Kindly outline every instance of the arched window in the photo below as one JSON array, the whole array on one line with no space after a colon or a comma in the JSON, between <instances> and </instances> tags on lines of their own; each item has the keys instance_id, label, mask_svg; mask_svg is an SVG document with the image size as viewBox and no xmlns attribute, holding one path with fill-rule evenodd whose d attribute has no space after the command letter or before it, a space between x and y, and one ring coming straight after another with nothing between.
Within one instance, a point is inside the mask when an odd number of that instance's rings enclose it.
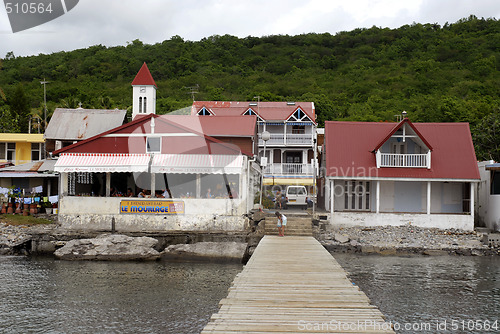
<instances>
[{"instance_id":1,"label":"arched window","mask_svg":"<svg viewBox=\"0 0 500 334\"><path fill-rule=\"evenodd\" d=\"M144 100L144 107L143 108L145 114L147 111L147 99L145 96L143 100Z\"/></svg>"},{"instance_id":2,"label":"arched window","mask_svg":"<svg viewBox=\"0 0 500 334\"><path fill-rule=\"evenodd\" d=\"M142 97L139 97L139 113L142 113Z\"/></svg>"}]
</instances>

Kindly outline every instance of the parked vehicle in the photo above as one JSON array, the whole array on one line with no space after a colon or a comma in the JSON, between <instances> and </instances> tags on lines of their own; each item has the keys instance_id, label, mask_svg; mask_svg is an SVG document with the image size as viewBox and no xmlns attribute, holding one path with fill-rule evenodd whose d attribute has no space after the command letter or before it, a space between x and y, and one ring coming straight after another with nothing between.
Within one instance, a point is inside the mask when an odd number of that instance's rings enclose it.
<instances>
[{"instance_id":1,"label":"parked vehicle","mask_svg":"<svg viewBox=\"0 0 500 334\"><path fill-rule=\"evenodd\" d=\"M287 206L299 206L305 209L307 209L308 203L307 191L305 187L306 186L288 186L286 190L286 202Z\"/></svg>"}]
</instances>

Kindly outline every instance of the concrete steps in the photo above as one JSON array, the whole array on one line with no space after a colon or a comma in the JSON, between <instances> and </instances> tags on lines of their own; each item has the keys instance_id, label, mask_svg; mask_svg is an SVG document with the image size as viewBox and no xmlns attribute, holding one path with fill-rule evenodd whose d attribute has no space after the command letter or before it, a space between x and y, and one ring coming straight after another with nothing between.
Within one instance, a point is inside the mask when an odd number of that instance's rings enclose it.
<instances>
[{"instance_id":1,"label":"concrete steps","mask_svg":"<svg viewBox=\"0 0 500 334\"><path fill-rule=\"evenodd\" d=\"M310 217L302 218L304 217L297 217L285 215L287 216L287 224L285 230L285 236L312 236L312 221ZM277 218L270 216L266 216L265 223L265 235L278 235L277 222Z\"/></svg>"}]
</instances>

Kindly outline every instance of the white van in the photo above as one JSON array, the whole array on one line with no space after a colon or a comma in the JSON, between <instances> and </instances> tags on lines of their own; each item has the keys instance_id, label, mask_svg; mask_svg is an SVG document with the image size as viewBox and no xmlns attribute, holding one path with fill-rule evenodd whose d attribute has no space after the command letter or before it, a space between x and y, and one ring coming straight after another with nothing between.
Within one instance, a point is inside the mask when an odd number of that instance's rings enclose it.
<instances>
[{"instance_id":1,"label":"white van","mask_svg":"<svg viewBox=\"0 0 500 334\"><path fill-rule=\"evenodd\" d=\"M307 209L307 191L305 187L306 186L288 186L286 190L286 202L287 206L299 206L305 208L303 209Z\"/></svg>"}]
</instances>

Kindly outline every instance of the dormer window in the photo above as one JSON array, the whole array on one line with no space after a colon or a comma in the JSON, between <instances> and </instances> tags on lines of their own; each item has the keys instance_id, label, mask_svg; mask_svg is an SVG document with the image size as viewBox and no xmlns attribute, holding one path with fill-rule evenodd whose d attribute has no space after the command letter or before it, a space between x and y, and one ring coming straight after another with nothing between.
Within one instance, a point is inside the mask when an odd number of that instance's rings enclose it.
<instances>
[{"instance_id":1,"label":"dormer window","mask_svg":"<svg viewBox=\"0 0 500 334\"><path fill-rule=\"evenodd\" d=\"M303 110L299 107L288 119L287 121L290 122L311 122L312 124L312 121Z\"/></svg>"},{"instance_id":2,"label":"dormer window","mask_svg":"<svg viewBox=\"0 0 500 334\"><path fill-rule=\"evenodd\" d=\"M213 114L206 108L204 107L198 111L197 115L202 116L209 116Z\"/></svg>"},{"instance_id":3,"label":"dormer window","mask_svg":"<svg viewBox=\"0 0 500 334\"><path fill-rule=\"evenodd\" d=\"M256 113L250 108L242 115L256 115Z\"/></svg>"},{"instance_id":4,"label":"dormer window","mask_svg":"<svg viewBox=\"0 0 500 334\"><path fill-rule=\"evenodd\" d=\"M422 135L418 131L415 127L408 119L403 119L375 149L377 168L386 167L421 168L431 169L431 152L432 148Z\"/></svg>"}]
</instances>

